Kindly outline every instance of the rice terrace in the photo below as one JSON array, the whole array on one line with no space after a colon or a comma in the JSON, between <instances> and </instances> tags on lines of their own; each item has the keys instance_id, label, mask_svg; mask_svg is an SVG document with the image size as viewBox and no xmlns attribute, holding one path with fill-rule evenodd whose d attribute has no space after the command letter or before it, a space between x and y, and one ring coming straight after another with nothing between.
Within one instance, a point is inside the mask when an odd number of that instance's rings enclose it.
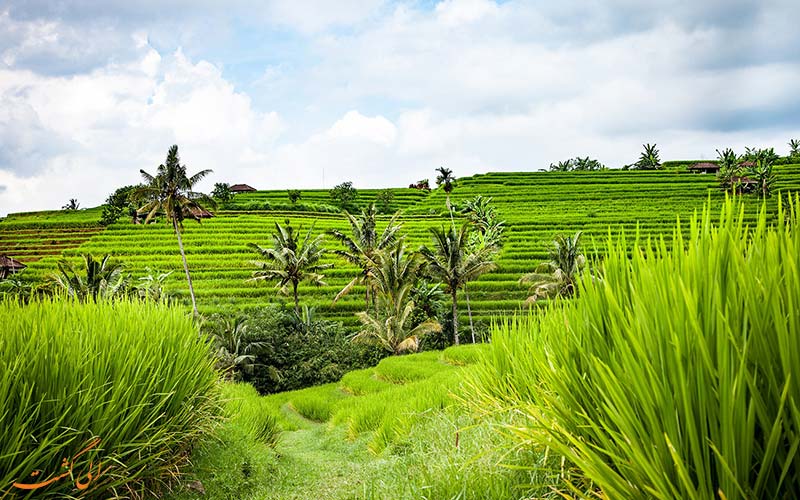
<instances>
[{"instance_id":1,"label":"rice terrace","mask_svg":"<svg viewBox=\"0 0 800 500\"><path fill-rule=\"evenodd\" d=\"M10 1L0 12L0 245L0 499L71 498L104 499L413 500L651 499L734 500L800 498L800 116L792 96L800 79L799 35L782 20L792 18L780 1L743 2L734 9L672 1L646 12L634 5L548 6L526 1L453 0L452 1L284 2L186 5L166 0L155 13L140 5Z\"/></svg>"}]
</instances>

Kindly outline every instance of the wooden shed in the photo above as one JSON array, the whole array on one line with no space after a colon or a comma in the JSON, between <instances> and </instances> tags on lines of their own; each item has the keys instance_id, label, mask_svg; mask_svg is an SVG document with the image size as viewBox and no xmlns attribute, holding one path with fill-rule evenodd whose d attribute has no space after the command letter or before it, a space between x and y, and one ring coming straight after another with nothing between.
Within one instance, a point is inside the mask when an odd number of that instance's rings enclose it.
<instances>
[{"instance_id":1,"label":"wooden shed","mask_svg":"<svg viewBox=\"0 0 800 500\"><path fill-rule=\"evenodd\" d=\"M700 162L692 165L688 167L688 171L696 173L715 174L720 171L720 167L718 164L710 162Z\"/></svg>"},{"instance_id":2,"label":"wooden shed","mask_svg":"<svg viewBox=\"0 0 800 500\"><path fill-rule=\"evenodd\" d=\"M6 255L0 255L0 279L5 279L23 270L28 266Z\"/></svg>"},{"instance_id":3,"label":"wooden shed","mask_svg":"<svg viewBox=\"0 0 800 500\"><path fill-rule=\"evenodd\" d=\"M246 184L235 184L229 187L230 191L235 194L239 193L248 192L252 192L257 191L256 189Z\"/></svg>"}]
</instances>

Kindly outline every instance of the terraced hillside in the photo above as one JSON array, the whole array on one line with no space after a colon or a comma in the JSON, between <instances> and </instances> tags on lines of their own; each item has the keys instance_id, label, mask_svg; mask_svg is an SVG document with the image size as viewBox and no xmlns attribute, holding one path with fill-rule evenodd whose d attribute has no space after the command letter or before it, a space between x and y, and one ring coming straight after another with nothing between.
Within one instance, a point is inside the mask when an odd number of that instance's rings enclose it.
<instances>
[{"instance_id":1,"label":"terraced hillside","mask_svg":"<svg viewBox=\"0 0 800 500\"><path fill-rule=\"evenodd\" d=\"M469 285L472 310L477 321L489 321L492 316L518 309L528 290L518 284L519 277L545 259L554 235L582 230L587 244L623 230L632 236L638 230L641 238L673 231L676 215L685 219L709 200L718 204L725 198L712 175L692 174L680 169L665 171L639 171L490 173L459 179L451 196L454 204L477 195L491 196L507 226L506 242L497 262L499 268ZM290 219L293 226L304 230L313 226L315 233L347 228L346 220L339 214L319 214L250 210L242 211L228 210L201 224L187 222L184 241L201 311L207 313L260 306L269 302L289 301L268 284L248 281L257 255L247 248L248 243L268 244L275 224ZM60 221L59 217L16 216L0 222L0 245L16 245L14 257L45 255L32 229L50 239L76 242L58 249L62 255L74 258L87 251L97 255L111 252L125 262L134 276L142 276L146 267L162 271L174 270L168 286L188 303L188 296L175 237L166 225L135 226L125 221L100 231L94 226L90 237L81 243L74 236L75 222ZM332 298L355 274L355 269L333 255L326 257L336 267L326 272L327 285L316 289L301 284L301 302L316 307L318 312L355 325L353 313L363 308L363 289L357 289L333 306ZM412 248L429 242L428 228L449 223L445 206L445 194L440 189L429 193L404 189L394 199L403 203L406 240ZM800 164L776 167L779 189L800 191ZM41 277L55 269L56 256L50 255L31 265L27 273ZM286 198L285 191L269 191L236 196L267 199ZM302 200L314 202L327 191L304 191ZM760 202L748 196L747 211L753 215ZM338 244L329 237L326 245L333 249ZM466 313L466 302L460 299L461 310ZM771 197L770 205L774 207L778 196Z\"/></svg>"},{"instance_id":2,"label":"terraced hillside","mask_svg":"<svg viewBox=\"0 0 800 500\"><path fill-rule=\"evenodd\" d=\"M53 211L15 214L0 224L0 255L7 255L26 263L36 262L45 257L60 256L64 251L78 247L103 229L97 222L102 211L98 209L75 211Z\"/></svg>"}]
</instances>

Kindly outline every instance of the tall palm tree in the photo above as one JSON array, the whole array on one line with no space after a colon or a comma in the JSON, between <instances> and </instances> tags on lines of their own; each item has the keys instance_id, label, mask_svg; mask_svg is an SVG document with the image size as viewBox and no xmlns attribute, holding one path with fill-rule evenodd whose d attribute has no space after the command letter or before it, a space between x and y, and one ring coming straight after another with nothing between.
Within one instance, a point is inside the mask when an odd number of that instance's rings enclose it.
<instances>
[{"instance_id":1,"label":"tall palm tree","mask_svg":"<svg viewBox=\"0 0 800 500\"><path fill-rule=\"evenodd\" d=\"M90 299L95 302L99 299L107 299L123 294L127 284L126 278L123 274L123 265L111 261L111 255L106 255L98 262L92 255L87 253L83 256L85 267L81 270L67 260L62 260L57 263L59 272L50 276L51 281L56 287L65 291L69 296L74 297L83 302Z\"/></svg>"},{"instance_id":2,"label":"tall palm tree","mask_svg":"<svg viewBox=\"0 0 800 500\"><path fill-rule=\"evenodd\" d=\"M538 266L534 272L524 275L520 280L520 284L530 284L534 291L533 295L527 299L530 303L542 298L565 297L573 296L575 289L575 285L585 266L586 261L585 256L581 253L580 242L582 234L579 230L573 237L557 236L554 241L554 247L550 252L550 260Z\"/></svg>"},{"instance_id":3,"label":"tall palm tree","mask_svg":"<svg viewBox=\"0 0 800 500\"><path fill-rule=\"evenodd\" d=\"M728 191L734 189L734 179L741 175L740 160L731 148L727 148L721 152L717 149L719 170L717 178L724 190Z\"/></svg>"},{"instance_id":4,"label":"tall palm tree","mask_svg":"<svg viewBox=\"0 0 800 500\"><path fill-rule=\"evenodd\" d=\"M281 293L288 294L288 288L291 284L295 308L295 313L300 316L298 289L299 284L304 281L316 286L325 286L324 275L319 272L329 268L333 264L319 264L326 251L322 246L323 235L312 238L313 226L306 234L302 241L287 222L287 228L275 223L276 231L273 235L273 248L263 247L253 243L247 245L267 259L263 261L256 261L252 262L260 269L253 273L251 280L264 280L277 281L276 287L280 289Z\"/></svg>"},{"instance_id":5,"label":"tall palm tree","mask_svg":"<svg viewBox=\"0 0 800 500\"><path fill-rule=\"evenodd\" d=\"M399 212L390 219L385 229L379 233L377 226L377 211L374 203L367 208L362 210L360 215L355 217L347 212L345 214L350 225L350 235L337 230L332 230L330 234L345 246L345 250L334 250L334 253L342 257L349 262L359 267L360 273L339 292L334 299L334 303L351 291L356 284L366 284L365 303L368 309L370 301L370 287L368 278L370 267L370 262L376 251L383 250L392 246L397 240L397 234L402 226L397 223Z\"/></svg>"},{"instance_id":6,"label":"tall palm tree","mask_svg":"<svg viewBox=\"0 0 800 500\"><path fill-rule=\"evenodd\" d=\"M441 331L441 326L437 321L430 319L424 321L415 327L411 327L411 318L414 308L412 297L412 291L418 277L422 262L417 255L406 255L405 246L401 243L391 248L376 251L371 260L370 278L375 287L378 306L373 314L367 311L356 314L364 327L353 339L369 339L377 342L385 348L395 354L407 351L417 351L420 337L426 334Z\"/></svg>"},{"instance_id":7,"label":"tall palm tree","mask_svg":"<svg viewBox=\"0 0 800 500\"><path fill-rule=\"evenodd\" d=\"M183 229L183 220L188 218L200 221L198 213L206 207L212 208L216 206L214 200L205 194L193 191L193 187L201 180L213 171L209 169L203 170L191 176L187 176L186 166L180 164L177 145L173 145L169 150L165 163L160 165L155 176L141 169L140 172L145 182L144 186L136 189L133 194L134 198L140 201L144 200L145 204L137 210L137 214L147 214L145 223L149 223L153 218L160 214L165 214L167 224L171 224L178 241L179 248L188 284L194 315L199 315L189 269L181 236Z\"/></svg>"},{"instance_id":8,"label":"tall palm tree","mask_svg":"<svg viewBox=\"0 0 800 500\"><path fill-rule=\"evenodd\" d=\"M454 173L451 170L442 166L436 169L438 173L436 180L438 186L443 188L446 194L446 205L451 214L452 219L452 209L450 201L450 194L454 187L455 179L452 174Z\"/></svg>"},{"instance_id":9,"label":"tall palm tree","mask_svg":"<svg viewBox=\"0 0 800 500\"><path fill-rule=\"evenodd\" d=\"M454 337L455 344L459 345L457 295L458 289L478 276L495 268L495 264L491 260L491 250L487 248L479 249L474 252L468 252L469 236L469 223L464 223L458 231L453 225L449 229L441 228L430 228L433 239L433 247L429 248L425 246L421 247L420 253L425 261L427 272L444 284L447 292L451 294Z\"/></svg>"}]
</instances>

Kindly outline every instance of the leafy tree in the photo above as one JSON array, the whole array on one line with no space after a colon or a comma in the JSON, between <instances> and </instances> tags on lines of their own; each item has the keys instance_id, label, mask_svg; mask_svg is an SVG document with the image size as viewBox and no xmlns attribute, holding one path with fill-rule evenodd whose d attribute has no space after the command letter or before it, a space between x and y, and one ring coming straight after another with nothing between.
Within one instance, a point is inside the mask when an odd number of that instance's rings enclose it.
<instances>
[{"instance_id":1,"label":"leafy tree","mask_svg":"<svg viewBox=\"0 0 800 500\"><path fill-rule=\"evenodd\" d=\"M576 282L582 273L586 262L585 256L581 252L580 242L582 233L578 232L572 237L565 237L559 234L554 241L554 247L550 252L550 260L537 267L534 272L524 275L520 280L520 284L529 284L535 293L527 300L532 302L542 298L569 297L574 294Z\"/></svg>"},{"instance_id":2,"label":"leafy tree","mask_svg":"<svg viewBox=\"0 0 800 500\"><path fill-rule=\"evenodd\" d=\"M287 294L291 285L295 314L300 315L298 287L301 282L307 282L316 286L324 286L324 275L319 272L329 268L333 264L319 264L326 251L322 246L323 235L312 238L313 226L306 234L302 241L288 222L285 228L279 224L275 223L276 231L273 235L273 247L269 248L252 243L247 245L267 260L253 262L260 269L253 273L251 280L264 280L277 281L277 286L283 294Z\"/></svg>"},{"instance_id":3,"label":"leafy tree","mask_svg":"<svg viewBox=\"0 0 800 500\"><path fill-rule=\"evenodd\" d=\"M569 159L565 161L561 161L556 164L551 163L548 170L553 171L563 172L572 171L590 171L605 170L608 168L598 161L587 156L586 158L577 157L573 159Z\"/></svg>"},{"instance_id":4,"label":"leafy tree","mask_svg":"<svg viewBox=\"0 0 800 500\"><path fill-rule=\"evenodd\" d=\"M72 198L70 199L69 199L68 203L63 206L62 207L63 210L78 210L80 206L76 198Z\"/></svg>"},{"instance_id":5,"label":"leafy tree","mask_svg":"<svg viewBox=\"0 0 800 500\"><path fill-rule=\"evenodd\" d=\"M741 168L739 159L732 149L727 148L721 152L717 149L718 159L717 161L720 168L717 175L717 179L723 189L727 191L734 189L734 180L741 175Z\"/></svg>"},{"instance_id":6,"label":"leafy tree","mask_svg":"<svg viewBox=\"0 0 800 500\"><path fill-rule=\"evenodd\" d=\"M471 280L495 267L490 258L492 250L486 248L473 252L468 252L469 232L469 223L464 223L459 231L453 225L449 229L441 228L430 228L433 239L432 249L425 246L420 248L420 253L425 261L427 273L444 284L447 292L451 295L454 338L455 345L459 345L458 322L457 295L458 290Z\"/></svg>"},{"instance_id":7,"label":"leafy tree","mask_svg":"<svg viewBox=\"0 0 800 500\"><path fill-rule=\"evenodd\" d=\"M213 171L209 169L200 171L192 176L187 176L186 166L180 164L177 145L173 145L169 150L165 163L160 165L155 176L140 170L146 185L134 191L134 199L145 202L138 210L137 214L147 214L145 223L150 222L157 214L162 213L166 216L167 223L172 225L175 234L177 238L190 293L193 310L195 317L199 315L189 269L181 236L184 219L188 218L200 221L196 211L203 210L205 206L211 208L216 206L215 201L205 194L193 191L193 187L201 180Z\"/></svg>"},{"instance_id":8,"label":"leafy tree","mask_svg":"<svg viewBox=\"0 0 800 500\"><path fill-rule=\"evenodd\" d=\"M356 284L366 284L365 299L366 308L369 308L370 300L370 293L369 272L374 252L388 248L397 242L397 235L402 226L397 223L399 212L392 217L383 231L379 233L377 227L377 213L375 204L371 204L367 209L363 209L360 215L355 217L345 211L350 227L350 235L337 230L332 230L330 234L344 245L345 250L335 250L334 253L340 256L360 269L361 273L345 286L335 298L334 302L351 291Z\"/></svg>"},{"instance_id":9,"label":"leafy tree","mask_svg":"<svg viewBox=\"0 0 800 500\"><path fill-rule=\"evenodd\" d=\"M288 189L287 192L288 198L291 204L293 205L297 203L301 198L302 194L300 190L292 189Z\"/></svg>"},{"instance_id":10,"label":"leafy tree","mask_svg":"<svg viewBox=\"0 0 800 500\"><path fill-rule=\"evenodd\" d=\"M390 189L383 189L377 194L376 199L376 203L378 207L380 213L386 214L391 212L391 204L394 199L394 192Z\"/></svg>"},{"instance_id":11,"label":"leafy tree","mask_svg":"<svg viewBox=\"0 0 800 500\"><path fill-rule=\"evenodd\" d=\"M345 210L352 210L354 203L357 198L357 191L353 186L352 182L348 181L335 186L334 188L330 190L330 196L334 203L342 209Z\"/></svg>"},{"instance_id":12,"label":"leafy tree","mask_svg":"<svg viewBox=\"0 0 800 500\"><path fill-rule=\"evenodd\" d=\"M409 188L414 189L429 191L430 191L429 179L423 179L415 183L409 184Z\"/></svg>"},{"instance_id":13,"label":"leafy tree","mask_svg":"<svg viewBox=\"0 0 800 500\"><path fill-rule=\"evenodd\" d=\"M796 159L800 158L800 140L792 139L788 142L790 149L789 155L792 159Z\"/></svg>"},{"instance_id":14,"label":"leafy tree","mask_svg":"<svg viewBox=\"0 0 800 500\"><path fill-rule=\"evenodd\" d=\"M230 189L230 185L227 183L215 183L214 188L212 191L211 195L214 199L220 203L227 203L234 199L234 195Z\"/></svg>"},{"instance_id":15,"label":"leafy tree","mask_svg":"<svg viewBox=\"0 0 800 500\"><path fill-rule=\"evenodd\" d=\"M749 177L756 181L757 185L757 190L760 196L765 198L770 196L776 180L776 176L773 169L774 163L773 158L768 155L762 155L757 158L747 172Z\"/></svg>"},{"instance_id":16,"label":"leafy tree","mask_svg":"<svg viewBox=\"0 0 800 500\"><path fill-rule=\"evenodd\" d=\"M136 209L132 197L135 191L142 186L128 185L117 189L107 197L99 223L104 226L117 222L118 219L124 215L136 216Z\"/></svg>"},{"instance_id":17,"label":"leafy tree","mask_svg":"<svg viewBox=\"0 0 800 500\"><path fill-rule=\"evenodd\" d=\"M643 145L644 150L641 154L636 166L639 169L659 169L661 165L660 163L659 150L656 148L657 144L649 144Z\"/></svg>"},{"instance_id":18,"label":"leafy tree","mask_svg":"<svg viewBox=\"0 0 800 500\"><path fill-rule=\"evenodd\" d=\"M123 273L123 266L112 261L110 255L105 255L101 261L95 260L92 255L87 253L84 257L84 268L78 268L67 260L62 260L57 263L58 271L50 276L51 283L57 288L66 292L70 297L74 297L82 302L90 300L95 302L99 299L110 299L124 294L126 290L127 280Z\"/></svg>"},{"instance_id":19,"label":"leafy tree","mask_svg":"<svg viewBox=\"0 0 800 500\"><path fill-rule=\"evenodd\" d=\"M427 334L441 331L441 325L433 319L428 319L414 326L411 318L414 310L414 303L411 297L422 263L416 255L406 255L404 245L400 244L389 249L376 251L373 256L370 274L376 290L378 306L375 312L358 312L357 316L364 327L354 336L354 340L369 340L377 343L394 354L405 352L416 352L419 346L420 338Z\"/></svg>"}]
</instances>

